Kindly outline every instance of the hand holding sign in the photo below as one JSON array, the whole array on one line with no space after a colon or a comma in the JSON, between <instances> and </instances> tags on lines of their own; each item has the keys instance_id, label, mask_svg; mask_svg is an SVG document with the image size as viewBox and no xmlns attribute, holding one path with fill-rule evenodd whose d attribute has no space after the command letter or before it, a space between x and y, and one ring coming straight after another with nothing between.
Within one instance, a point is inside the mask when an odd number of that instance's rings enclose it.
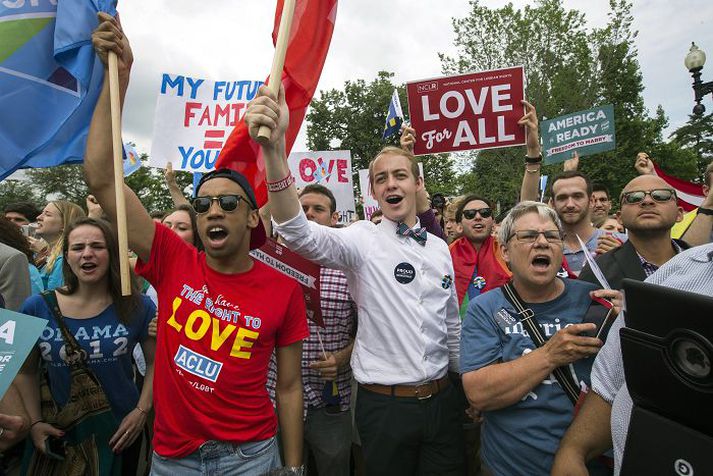
<instances>
[{"instance_id":1,"label":"hand holding sign","mask_svg":"<svg viewBox=\"0 0 713 476\"><path fill-rule=\"evenodd\" d=\"M416 140L416 132L414 128L410 127L410 124L404 123L401 128L400 147L405 150L413 154L414 152L414 147Z\"/></svg>"},{"instance_id":2,"label":"hand holding sign","mask_svg":"<svg viewBox=\"0 0 713 476\"><path fill-rule=\"evenodd\" d=\"M644 152L638 152L634 166L639 175L654 175L654 166L648 154Z\"/></svg>"},{"instance_id":3,"label":"hand holding sign","mask_svg":"<svg viewBox=\"0 0 713 476\"><path fill-rule=\"evenodd\" d=\"M577 151L575 150L572 154L571 158L564 161L563 165L563 169L565 172L570 171L575 171L578 169L579 161L579 155Z\"/></svg>"},{"instance_id":4,"label":"hand holding sign","mask_svg":"<svg viewBox=\"0 0 713 476\"><path fill-rule=\"evenodd\" d=\"M534 158L541 155L541 149L539 139L539 121L537 115L536 109L532 104L525 100L521 101L525 109L525 114L518 122L518 124L526 128L527 142L526 141L527 151L527 156Z\"/></svg>"}]
</instances>

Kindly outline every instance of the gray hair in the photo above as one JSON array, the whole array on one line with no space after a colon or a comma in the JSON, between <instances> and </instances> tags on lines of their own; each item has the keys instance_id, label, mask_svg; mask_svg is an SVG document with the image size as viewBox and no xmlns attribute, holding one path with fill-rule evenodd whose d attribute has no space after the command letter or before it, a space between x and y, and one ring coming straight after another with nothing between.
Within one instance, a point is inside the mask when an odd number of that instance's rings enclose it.
<instances>
[{"instance_id":1,"label":"gray hair","mask_svg":"<svg viewBox=\"0 0 713 476\"><path fill-rule=\"evenodd\" d=\"M541 218L549 220L555 224L562 235L563 233L563 228L560 220L555 211L544 203L532 201L524 201L519 203L514 207L510 211L501 224L498 235L498 239L502 245L506 245L508 238L512 235L515 221L527 214L532 213L537 213Z\"/></svg>"}]
</instances>

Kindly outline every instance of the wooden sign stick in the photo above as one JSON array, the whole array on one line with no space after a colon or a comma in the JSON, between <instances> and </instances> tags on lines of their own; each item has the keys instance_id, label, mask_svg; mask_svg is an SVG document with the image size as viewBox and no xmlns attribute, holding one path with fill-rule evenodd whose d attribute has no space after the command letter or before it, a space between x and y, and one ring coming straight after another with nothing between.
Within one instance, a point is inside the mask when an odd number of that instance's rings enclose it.
<instances>
[{"instance_id":1,"label":"wooden sign stick","mask_svg":"<svg viewBox=\"0 0 713 476\"><path fill-rule=\"evenodd\" d=\"M112 138L116 209L116 216L119 252L121 287L123 296L131 295L130 267L129 260L126 208L124 193L123 158L123 150L121 132L121 116L118 71L118 59L115 52L110 51L108 55Z\"/></svg>"},{"instance_id":2,"label":"wooden sign stick","mask_svg":"<svg viewBox=\"0 0 713 476\"><path fill-rule=\"evenodd\" d=\"M275 48L275 54L273 60L268 87L277 97L279 93L284 62L288 44L295 5L295 0L285 0L283 7ZM258 142L264 144L268 142L271 134L270 129L266 126L262 126L258 133Z\"/></svg>"}]
</instances>

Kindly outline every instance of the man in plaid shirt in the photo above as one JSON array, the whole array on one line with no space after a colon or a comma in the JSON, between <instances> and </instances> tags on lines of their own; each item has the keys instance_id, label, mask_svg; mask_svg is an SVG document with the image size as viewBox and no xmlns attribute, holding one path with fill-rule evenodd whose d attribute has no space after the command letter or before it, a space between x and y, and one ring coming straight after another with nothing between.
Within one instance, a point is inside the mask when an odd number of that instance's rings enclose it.
<instances>
[{"instance_id":1,"label":"man in plaid shirt","mask_svg":"<svg viewBox=\"0 0 713 476\"><path fill-rule=\"evenodd\" d=\"M352 418L350 408L352 371L349 365L356 328L356 306L349 293L345 275L340 271L322 267L320 274L321 308L325 329L308 319L310 335L303 343L302 370L304 413L304 448L312 451L319 475L349 475L352 437ZM300 201L308 220L327 226L335 226L337 222L336 201L331 191L320 184L310 184L300 192ZM275 401L276 372L273 359L269 368L267 387L271 397Z\"/></svg>"}]
</instances>

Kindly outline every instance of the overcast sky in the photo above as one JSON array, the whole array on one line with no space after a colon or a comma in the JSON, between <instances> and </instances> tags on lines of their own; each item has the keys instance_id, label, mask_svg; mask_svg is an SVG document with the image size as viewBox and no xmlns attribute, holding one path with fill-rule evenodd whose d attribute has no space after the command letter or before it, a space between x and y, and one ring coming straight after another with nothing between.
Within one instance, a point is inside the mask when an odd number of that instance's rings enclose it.
<instances>
[{"instance_id":1,"label":"overcast sky","mask_svg":"<svg viewBox=\"0 0 713 476\"><path fill-rule=\"evenodd\" d=\"M274 50L270 38L276 2L264 0L212 0L208 2L196 2L192 0L154 0L150 2L121 1L119 7L123 26L132 44L135 60L124 115L124 139L136 142L140 152L150 152L155 104L162 72L178 73L219 80L264 79L269 71ZM342 0L339 4L334 35L318 89L342 88L345 81L360 79L371 81L380 70L393 71L397 83L441 75L438 52L452 53L453 32L450 20L465 16L470 8L467 0ZM658 104L662 104L670 120L669 131L684 123L693 106L691 79L682 62L693 40L713 58L713 0L634 0L634 28L640 32L636 40L645 87L644 96L646 105L652 115ZM564 0L564 6L585 12L589 26L601 26L606 23L608 0ZM703 70L703 80L713 81L713 59ZM306 150L304 126L293 151ZM481 0L482 4L495 8L505 5L504 0ZM709 95L705 101L708 112L713 111L713 102ZM513 0L516 7L535 2Z\"/></svg>"}]
</instances>

